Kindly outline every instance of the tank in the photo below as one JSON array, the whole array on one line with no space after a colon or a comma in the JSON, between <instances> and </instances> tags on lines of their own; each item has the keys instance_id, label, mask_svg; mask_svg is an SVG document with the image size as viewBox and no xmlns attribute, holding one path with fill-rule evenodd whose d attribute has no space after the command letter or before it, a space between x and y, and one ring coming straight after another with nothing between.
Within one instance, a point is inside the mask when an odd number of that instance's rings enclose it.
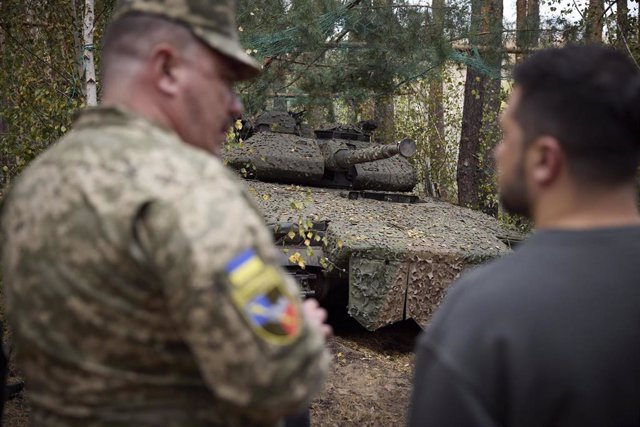
<instances>
[{"instance_id":1,"label":"tank","mask_svg":"<svg viewBox=\"0 0 640 427\"><path fill-rule=\"evenodd\" d=\"M407 139L387 144L374 143L362 125L330 125L316 130L314 136L306 136L293 115L276 114L279 120L268 125L270 118L258 117L254 123L263 123L247 141L226 146L223 159L247 181L249 192L261 210L282 252L281 264L298 280L305 296L314 296L326 304L346 304L349 314L370 331L406 319L413 319L423 328L443 297L449 284L463 272L480 263L508 253L512 244L521 238L517 233L504 229L494 217L433 198L421 197L414 191L417 181L416 171L408 159L416 154L415 142Z\"/></svg>"}]
</instances>

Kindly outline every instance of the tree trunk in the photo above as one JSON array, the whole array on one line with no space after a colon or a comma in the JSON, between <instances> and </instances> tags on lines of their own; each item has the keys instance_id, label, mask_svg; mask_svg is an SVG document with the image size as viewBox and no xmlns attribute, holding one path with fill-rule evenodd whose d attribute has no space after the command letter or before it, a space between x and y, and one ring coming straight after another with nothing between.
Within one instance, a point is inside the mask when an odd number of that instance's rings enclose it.
<instances>
[{"instance_id":1,"label":"tree trunk","mask_svg":"<svg viewBox=\"0 0 640 427\"><path fill-rule=\"evenodd\" d=\"M481 189L482 184L493 181L493 168L489 157L497 139L489 130L491 125L482 125L497 120L499 105L500 72L502 56L501 48L502 42L502 27L503 5L502 0L473 0L470 34L470 44L484 46L481 57L494 75L482 74L470 67L467 67L461 136L459 152L457 176L459 204L475 208L488 207L487 196L492 188Z\"/></svg>"},{"instance_id":2,"label":"tree trunk","mask_svg":"<svg viewBox=\"0 0 640 427\"><path fill-rule=\"evenodd\" d=\"M93 51L94 51L93 39L95 15L94 8L94 0L85 0L84 16L83 23L83 40L84 44L83 49L83 57L86 93L86 106L97 106L97 92L95 68L94 57Z\"/></svg>"},{"instance_id":3,"label":"tree trunk","mask_svg":"<svg viewBox=\"0 0 640 427\"><path fill-rule=\"evenodd\" d=\"M589 0L589 5L586 16L585 35L585 39L590 42L602 42L603 21L604 9L604 0Z\"/></svg>"},{"instance_id":4,"label":"tree trunk","mask_svg":"<svg viewBox=\"0 0 640 427\"><path fill-rule=\"evenodd\" d=\"M526 23L527 17L527 0L516 0L516 48L523 50L528 47L527 38L527 27ZM516 56L516 62L520 62L526 55L522 53L518 53Z\"/></svg>"},{"instance_id":5,"label":"tree trunk","mask_svg":"<svg viewBox=\"0 0 640 427\"><path fill-rule=\"evenodd\" d=\"M394 122L395 114L393 94L378 96L375 100L374 115L374 119L378 126L376 130L376 137L379 142L388 143L392 142L395 132L395 124Z\"/></svg>"},{"instance_id":6,"label":"tree trunk","mask_svg":"<svg viewBox=\"0 0 640 427\"><path fill-rule=\"evenodd\" d=\"M527 51L532 48L537 47L539 40L540 17L539 12L539 0L517 0L516 36L516 48L521 51L516 54L516 61L519 62L527 56Z\"/></svg>"},{"instance_id":7,"label":"tree trunk","mask_svg":"<svg viewBox=\"0 0 640 427\"><path fill-rule=\"evenodd\" d=\"M379 83L381 90L379 91L380 95L375 97L374 118L377 123L376 136L377 140L384 143L392 142L395 135L395 115L393 89L393 74L389 72L382 67L378 70L374 71L373 77ZM380 8L376 13L382 14L390 25L396 26L395 24L392 0L373 0L373 6ZM384 54L376 49L371 51L373 52L372 63L383 64L384 58Z\"/></svg>"},{"instance_id":8,"label":"tree trunk","mask_svg":"<svg viewBox=\"0 0 640 427\"><path fill-rule=\"evenodd\" d=\"M616 17L617 31L616 46L621 49L625 49L628 44L629 37L630 33L630 26L628 4L627 0L617 0L617 10Z\"/></svg>"},{"instance_id":9,"label":"tree trunk","mask_svg":"<svg viewBox=\"0 0 640 427\"><path fill-rule=\"evenodd\" d=\"M540 34L540 14L539 9L540 7L539 0L527 0L527 28L529 36L528 37L528 47L530 48L538 46Z\"/></svg>"},{"instance_id":10,"label":"tree trunk","mask_svg":"<svg viewBox=\"0 0 640 427\"><path fill-rule=\"evenodd\" d=\"M459 151L457 170L458 203L463 206L478 207L479 185L479 162L480 134L482 119L482 108L484 97L483 77L474 69L468 66L465 84L461 137Z\"/></svg>"},{"instance_id":11,"label":"tree trunk","mask_svg":"<svg viewBox=\"0 0 640 427\"><path fill-rule=\"evenodd\" d=\"M487 82L486 93L484 99L483 119L481 131L481 143L480 150L482 157L479 194L480 192L480 208L486 213L490 215L497 216L498 212L498 206L497 199L494 197L497 193L497 188L495 176L495 164L493 154L494 149L501 137L501 131L499 125L499 118L501 102L501 79L492 79Z\"/></svg>"}]
</instances>

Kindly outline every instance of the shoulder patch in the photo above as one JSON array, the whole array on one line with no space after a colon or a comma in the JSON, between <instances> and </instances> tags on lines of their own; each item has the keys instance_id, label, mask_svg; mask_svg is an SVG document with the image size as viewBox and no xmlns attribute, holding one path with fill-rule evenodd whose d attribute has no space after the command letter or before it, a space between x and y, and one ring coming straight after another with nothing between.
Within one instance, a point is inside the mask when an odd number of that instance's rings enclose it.
<instances>
[{"instance_id":1,"label":"shoulder patch","mask_svg":"<svg viewBox=\"0 0 640 427\"><path fill-rule=\"evenodd\" d=\"M298 336L301 326L301 316L297 301L286 289L282 275L275 267L265 264L254 250L247 250L236 257L227 264L226 271L230 284L230 289L232 300L257 335L268 342L276 344L287 344Z\"/></svg>"}]
</instances>

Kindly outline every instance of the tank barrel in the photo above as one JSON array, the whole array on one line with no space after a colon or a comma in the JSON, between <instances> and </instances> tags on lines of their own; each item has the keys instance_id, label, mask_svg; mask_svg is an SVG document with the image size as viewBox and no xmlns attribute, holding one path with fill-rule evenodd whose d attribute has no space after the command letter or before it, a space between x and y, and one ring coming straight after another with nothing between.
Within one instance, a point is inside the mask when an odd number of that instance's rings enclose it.
<instances>
[{"instance_id":1,"label":"tank barrel","mask_svg":"<svg viewBox=\"0 0 640 427\"><path fill-rule=\"evenodd\" d=\"M399 154L404 157L408 158L414 156L417 150L415 142L410 139L403 139L398 142L384 145L378 145L366 148L353 150L343 149L335 152L334 157L335 164L341 168L347 168L352 165L362 163L385 159Z\"/></svg>"}]
</instances>

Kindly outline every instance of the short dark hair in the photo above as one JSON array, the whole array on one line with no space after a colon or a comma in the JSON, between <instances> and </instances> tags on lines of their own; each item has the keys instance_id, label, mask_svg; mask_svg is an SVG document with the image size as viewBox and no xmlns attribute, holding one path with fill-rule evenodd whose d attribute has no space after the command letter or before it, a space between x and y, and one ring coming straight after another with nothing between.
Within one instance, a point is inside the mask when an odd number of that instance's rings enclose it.
<instances>
[{"instance_id":1,"label":"short dark hair","mask_svg":"<svg viewBox=\"0 0 640 427\"><path fill-rule=\"evenodd\" d=\"M549 49L535 53L514 68L514 85L520 89L520 98L515 111L515 119L523 130L526 142L530 142L539 136L550 135L558 140L568 159L568 167L571 175L585 183L617 184L634 179L640 157L640 70L628 56L612 48L601 45L571 45L566 47Z\"/></svg>"}]
</instances>

